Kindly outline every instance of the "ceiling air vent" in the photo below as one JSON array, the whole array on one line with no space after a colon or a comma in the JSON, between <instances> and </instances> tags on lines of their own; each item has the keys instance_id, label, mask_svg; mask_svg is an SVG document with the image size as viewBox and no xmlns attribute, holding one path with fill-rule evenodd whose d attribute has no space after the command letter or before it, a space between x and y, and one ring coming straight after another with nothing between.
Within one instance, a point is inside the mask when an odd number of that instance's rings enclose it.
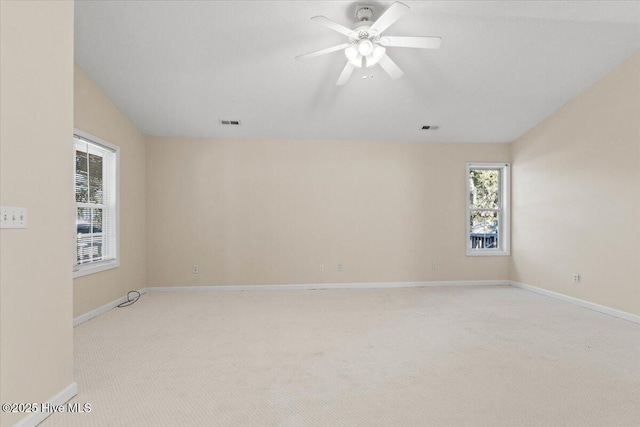
<instances>
[{"instance_id":1,"label":"ceiling air vent","mask_svg":"<svg viewBox=\"0 0 640 427\"><path fill-rule=\"evenodd\" d=\"M241 122L238 120L225 120L219 119L219 123L222 125L226 125L239 126Z\"/></svg>"},{"instance_id":2,"label":"ceiling air vent","mask_svg":"<svg viewBox=\"0 0 640 427\"><path fill-rule=\"evenodd\" d=\"M425 130L435 130L439 129L439 126L427 125L425 125L420 129Z\"/></svg>"}]
</instances>

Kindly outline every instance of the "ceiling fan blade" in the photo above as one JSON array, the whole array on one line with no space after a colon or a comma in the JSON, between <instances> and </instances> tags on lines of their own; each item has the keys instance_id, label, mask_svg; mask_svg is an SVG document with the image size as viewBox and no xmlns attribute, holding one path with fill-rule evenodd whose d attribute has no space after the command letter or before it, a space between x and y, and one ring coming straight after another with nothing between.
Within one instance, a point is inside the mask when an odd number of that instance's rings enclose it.
<instances>
[{"instance_id":1,"label":"ceiling fan blade","mask_svg":"<svg viewBox=\"0 0 640 427\"><path fill-rule=\"evenodd\" d=\"M392 79L396 79L400 78L404 74L402 70L398 67L396 63L391 60L388 55L384 54L379 60L379 64L384 70Z\"/></svg>"},{"instance_id":2,"label":"ceiling fan blade","mask_svg":"<svg viewBox=\"0 0 640 427\"><path fill-rule=\"evenodd\" d=\"M409 11L409 7L401 2L395 2L371 25L370 30L375 30L379 33L381 33L403 16Z\"/></svg>"},{"instance_id":3,"label":"ceiling fan blade","mask_svg":"<svg viewBox=\"0 0 640 427\"><path fill-rule=\"evenodd\" d=\"M383 46L400 47L416 48L435 49L439 48L441 44L441 37L406 37L390 36L386 36L381 38L379 43Z\"/></svg>"},{"instance_id":4,"label":"ceiling fan blade","mask_svg":"<svg viewBox=\"0 0 640 427\"><path fill-rule=\"evenodd\" d=\"M345 43L338 45L305 54L299 55L294 58L298 60L310 58L318 56L336 51L344 49L350 46L350 43Z\"/></svg>"},{"instance_id":5,"label":"ceiling fan blade","mask_svg":"<svg viewBox=\"0 0 640 427\"><path fill-rule=\"evenodd\" d=\"M347 62L345 66L336 83L336 85L340 86L346 84L349 79L355 67L351 62Z\"/></svg>"},{"instance_id":6,"label":"ceiling fan blade","mask_svg":"<svg viewBox=\"0 0 640 427\"><path fill-rule=\"evenodd\" d=\"M349 36L354 33L354 31L323 16L316 16L311 18L312 21L319 23L326 26L331 29L347 36Z\"/></svg>"}]
</instances>

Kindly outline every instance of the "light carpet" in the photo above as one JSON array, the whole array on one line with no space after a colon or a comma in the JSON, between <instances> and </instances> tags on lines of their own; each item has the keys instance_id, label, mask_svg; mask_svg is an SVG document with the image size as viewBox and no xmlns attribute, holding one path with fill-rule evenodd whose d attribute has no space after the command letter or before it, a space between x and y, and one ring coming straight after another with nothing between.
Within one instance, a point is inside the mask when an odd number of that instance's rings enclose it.
<instances>
[{"instance_id":1,"label":"light carpet","mask_svg":"<svg viewBox=\"0 0 640 427\"><path fill-rule=\"evenodd\" d=\"M154 293L145 295L131 307L112 310L75 328L75 372L80 394L71 402L91 403L91 413L55 413L41 425L48 427L63 426L362 426L513 427L554 426L567 427L640 427L640 325L508 286L481 287L292 291Z\"/></svg>"}]
</instances>

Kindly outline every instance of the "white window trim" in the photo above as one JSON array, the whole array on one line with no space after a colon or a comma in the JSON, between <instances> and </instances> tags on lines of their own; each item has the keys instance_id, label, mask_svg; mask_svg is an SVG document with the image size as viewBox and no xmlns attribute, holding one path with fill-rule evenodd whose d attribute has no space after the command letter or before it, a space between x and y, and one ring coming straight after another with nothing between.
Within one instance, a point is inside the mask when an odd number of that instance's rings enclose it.
<instances>
[{"instance_id":1,"label":"white window trim","mask_svg":"<svg viewBox=\"0 0 640 427\"><path fill-rule=\"evenodd\" d=\"M74 255L73 265L73 278L76 278L100 272L119 267L120 253L120 224L119 220L120 204L120 148L115 145L88 133L74 128L74 135L103 146L114 151L115 155L115 187L116 199L115 220L116 240L115 259L87 264L75 264L76 251L75 247L77 238L74 225L73 243L74 247L73 253ZM74 173L73 185L74 187L74 208L75 206L75 164L72 172ZM72 147L75 147L75 142L72 137ZM75 148L73 152L75 156Z\"/></svg>"},{"instance_id":2,"label":"white window trim","mask_svg":"<svg viewBox=\"0 0 640 427\"><path fill-rule=\"evenodd\" d=\"M466 226L465 238L466 242L466 256L510 256L510 236L511 232L510 221L510 163L493 163L469 162L466 165L465 187L466 185L466 216L465 220ZM502 169L500 184L501 206L502 217L499 222L499 229L500 249L472 249L470 238L470 218L471 212L469 200L470 200L470 194L469 177L471 169Z\"/></svg>"}]
</instances>

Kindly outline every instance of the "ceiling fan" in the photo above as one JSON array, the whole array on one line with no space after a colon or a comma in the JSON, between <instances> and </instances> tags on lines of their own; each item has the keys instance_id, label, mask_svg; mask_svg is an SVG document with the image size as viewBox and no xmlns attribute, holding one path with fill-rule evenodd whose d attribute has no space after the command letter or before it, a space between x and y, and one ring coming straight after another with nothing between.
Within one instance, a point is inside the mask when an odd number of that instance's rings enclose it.
<instances>
[{"instance_id":1,"label":"ceiling fan","mask_svg":"<svg viewBox=\"0 0 640 427\"><path fill-rule=\"evenodd\" d=\"M310 19L348 37L350 41L335 46L297 56L296 59L306 59L337 51L342 50L347 58L347 62L336 83L338 85L344 85L349 79L355 68L370 67L378 63L392 79L397 79L404 74L400 68L389 57L386 53L386 47L400 47L434 49L440 48L441 37L415 37L381 36L384 31L409 11L409 7L401 2L395 2L375 21L369 21L373 14L372 6L364 5L358 5L356 12L356 17L359 21L354 27L350 29L323 16L315 16Z\"/></svg>"}]
</instances>

